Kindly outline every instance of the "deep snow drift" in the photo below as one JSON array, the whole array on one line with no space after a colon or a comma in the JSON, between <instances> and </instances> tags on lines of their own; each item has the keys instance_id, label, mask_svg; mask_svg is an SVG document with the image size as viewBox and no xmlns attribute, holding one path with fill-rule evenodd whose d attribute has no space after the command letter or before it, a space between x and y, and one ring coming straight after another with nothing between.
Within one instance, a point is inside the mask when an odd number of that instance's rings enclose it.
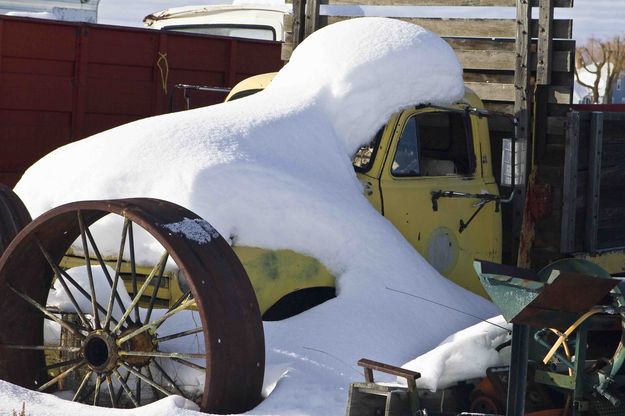
<instances>
[{"instance_id":1,"label":"deep snow drift","mask_svg":"<svg viewBox=\"0 0 625 416\"><path fill-rule=\"evenodd\" d=\"M442 278L366 200L351 164L351 155L381 127L395 110L421 103L451 103L463 96L462 70L452 50L442 39L415 25L383 18L363 18L332 25L313 34L295 50L291 60L265 91L234 102L137 121L60 148L33 165L15 188L34 216L63 203L78 200L148 196L173 201L201 215L226 237L238 244L276 249L289 248L317 258L338 277L338 297L291 319L265 324L267 365L266 385L277 384L269 396L251 414L288 414L339 415L345 412L348 383L363 378L355 363L363 357L399 365L431 349L451 333L477 322L475 318L391 291L387 287L420 295L488 319L497 312L493 305ZM22 400L40 402L27 409L31 414L76 415L90 410L58 400L9 387L0 387L0 399L9 409L21 407ZM159 255L147 243L137 248L142 259L155 262ZM131 411L127 414L157 414L156 405L146 411ZM176 402L168 400L162 406L171 408Z\"/></svg>"}]
</instances>

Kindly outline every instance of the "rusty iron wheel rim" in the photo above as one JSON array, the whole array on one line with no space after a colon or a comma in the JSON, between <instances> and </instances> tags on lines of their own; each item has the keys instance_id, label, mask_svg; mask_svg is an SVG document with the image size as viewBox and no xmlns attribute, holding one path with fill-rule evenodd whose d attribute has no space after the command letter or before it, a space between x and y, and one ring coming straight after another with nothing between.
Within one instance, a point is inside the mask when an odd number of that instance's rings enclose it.
<instances>
[{"instance_id":1,"label":"rusty iron wheel rim","mask_svg":"<svg viewBox=\"0 0 625 416\"><path fill-rule=\"evenodd\" d=\"M259 403L264 371L264 342L261 318L253 289L241 264L225 240L207 223L191 211L166 201L144 198L75 202L53 209L33 221L15 237L0 260L0 321L19 324L0 326L0 378L31 389L49 391L70 374L81 372L82 380L72 399L90 404L116 407L125 401L136 407L144 404L127 381L135 379L135 391L140 394L142 382L156 393L152 399L175 394L195 400L203 411L215 413L239 413L250 409ZM142 286L162 277L167 259L171 257L185 278L189 289L158 318L151 316L154 306L154 295L146 311L139 312L138 302L143 292L134 290L131 303L126 304L113 295L100 301L94 288L93 269L106 269L89 226L107 215L118 215L124 219L118 258L122 257L125 244L133 245L133 226L142 228L158 241L165 251ZM56 347L45 346L43 336L43 318L52 320L81 340L81 344L72 350L78 357L54 365L59 374L50 378L44 352ZM81 290L68 274L57 265L75 240L82 241L89 286ZM192 368L205 374L203 392L199 398L185 396L185 392L163 368L165 362ZM46 300L53 281L61 282L80 319L66 320L46 307ZM200 318L199 327L171 334L159 334L159 329L167 319L191 307L195 307ZM203 335L203 352L197 353L161 350L159 340L187 337L193 334ZM190 238L163 225L195 220L209 234L205 240ZM117 269L113 275L106 275L110 289L123 284ZM90 310L84 310L72 295L76 291L90 303ZM113 312L117 303L124 313L116 319ZM100 262L91 260L90 250ZM137 278L133 271L133 287Z\"/></svg>"},{"instance_id":2,"label":"rusty iron wheel rim","mask_svg":"<svg viewBox=\"0 0 625 416\"><path fill-rule=\"evenodd\" d=\"M8 187L0 183L0 257L14 237L32 220L28 211L18 196Z\"/></svg>"}]
</instances>

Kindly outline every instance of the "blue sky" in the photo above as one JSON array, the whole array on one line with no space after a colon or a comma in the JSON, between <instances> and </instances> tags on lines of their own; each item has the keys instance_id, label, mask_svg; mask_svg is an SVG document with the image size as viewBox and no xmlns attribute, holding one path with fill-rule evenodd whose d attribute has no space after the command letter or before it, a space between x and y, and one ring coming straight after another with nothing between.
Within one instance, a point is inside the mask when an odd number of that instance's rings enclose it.
<instances>
[{"instance_id":1,"label":"blue sky","mask_svg":"<svg viewBox=\"0 0 625 416\"><path fill-rule=\"evenodd\" d=\"M574 17L574 37L580 41L591 36L610 37L620 33L625 35L625 0L575 0L575 8L560 11L560 17ZM225 3L230 1L223 0L100 0L99 14L98 18L101 23L134 26L142 26L142 18L152 12L175 6ZM509 10L498 8L481 8L471 7L467 8L453 7L440 10L442 8L422 7L417 9L419 15L425 16L429 15L440 16L444 13L449 17L459 16L476 17L513 17L514 9Z\"/></svg>"}]
</instances>

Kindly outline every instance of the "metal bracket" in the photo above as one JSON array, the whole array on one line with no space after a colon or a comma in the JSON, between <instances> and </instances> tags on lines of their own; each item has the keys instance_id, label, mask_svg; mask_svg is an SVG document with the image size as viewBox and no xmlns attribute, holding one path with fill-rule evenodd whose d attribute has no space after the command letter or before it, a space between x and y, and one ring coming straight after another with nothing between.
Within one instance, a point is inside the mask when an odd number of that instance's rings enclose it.
<instances>
[{"instance_id":1,"label":"metal bracket","mask_svg":"<svg viewBox=\"0 0 625 416\"><path fill-rule=\"evenodd\" d=\"M225 93L229 93L231 90L231 88L225 87L217 87L200 85L196 85L180 83L173 86L177 89L182 89L186 106L186 110L190 110L190 97L187 92L190 90L203 91Z\"/></svg>"}]
</instances>

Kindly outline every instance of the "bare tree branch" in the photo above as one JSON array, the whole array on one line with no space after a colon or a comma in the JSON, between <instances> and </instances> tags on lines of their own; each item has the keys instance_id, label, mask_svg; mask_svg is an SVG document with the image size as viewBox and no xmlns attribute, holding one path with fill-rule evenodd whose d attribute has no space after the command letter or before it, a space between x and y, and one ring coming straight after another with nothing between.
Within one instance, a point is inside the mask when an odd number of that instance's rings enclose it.
<instances>
[{"instance_id":1,"label":"bare tree branch","mask_svg":"<svg viewBox=\"0 0 625 416\"><path fill-rule=\"evenodd\" d=\"M605 87L604 96L607 103L611 102L614 85L619 76L625 71L625 34L608 40L602 40L595 38L590 38L587 42L576 49L577 54L576 59L575 77L578 83L591 91L593 103L598 103L601 97L600 85L605 83ZM583 71L592 75L594 79L590 82L581 80L580 72Z\"/></svg>"}]
</instances>

